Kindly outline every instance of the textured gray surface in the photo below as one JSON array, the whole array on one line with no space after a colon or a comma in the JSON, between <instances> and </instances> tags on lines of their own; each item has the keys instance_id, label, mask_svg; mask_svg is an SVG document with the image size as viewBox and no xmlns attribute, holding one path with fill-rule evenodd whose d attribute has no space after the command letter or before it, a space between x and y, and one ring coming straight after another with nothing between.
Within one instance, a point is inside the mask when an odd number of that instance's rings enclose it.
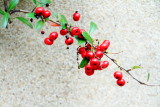
<instances>
[{"instance_id":1,"label":"textured gray surface","mask_svg":"<svg viewBox=\"0 0 160 107\"><path fill-rule=\"evenodd\" d=\"M94 76L88 77L84 74L83 70L78 70L76 63L76 43L70 47L70 50L66 50L66 46L64 44L64 39L60 36L53 46L47 46L43 44L43 39L52 31L56 31L59 29L55 28L45 27L46 35L44 36L38 32L31 30L20 22L14 21L13 25L10 25L8 30L0 29L0 107L160 107L160 87L148 87L140 85L126 74L124 72L124 77L128 83L123 87L119 87L115 84L115 80L112 75L118 69L112 62L109 68L101 72L96 72ZM79 24L75 23L77 25L88 30L90 20L94 21L99 25L99 30L94 33L92 37L103 39L109 39L111 42L111 47L108 49L112 52L116 52L123 51L123 53L116 55L110 55L117 59L126 69L132 66L142 64L143 69L133 71L133 75L143 81L146 81L147 77L147 72L151 72L151 77L149 83L156 84L160 84L160 59L160 48L160 0L93 0L89 0L85 1L81 0L55 0L53 5L49 9L65 15L71 21L71 16L74 11L77 10L82 14L82 19ZM32 8L28 1L22 1L18 8Z\"/></svg>"}]
</instances>

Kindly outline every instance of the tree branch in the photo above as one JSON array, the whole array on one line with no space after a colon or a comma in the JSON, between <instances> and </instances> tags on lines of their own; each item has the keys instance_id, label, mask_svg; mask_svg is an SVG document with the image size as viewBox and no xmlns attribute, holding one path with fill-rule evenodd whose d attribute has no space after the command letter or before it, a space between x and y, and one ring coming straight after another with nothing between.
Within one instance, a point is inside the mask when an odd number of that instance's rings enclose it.
<instances>
[{"instance_id":1,"label":"tree branch","mask_svg":"<svg viewBox=\"0 0 160 107\"><path fill-rule=\"evenodd\" d=\"M4 7L6 13L8 10L7 0L3 0L4 2Z\"/></svg>"},{"instance_id":2,"label":"tree branch","mask_svg":"<svg viewBox=\"0 0 160 107\"><path fill-rule=\"evenodd\" d=\"M30 13L30 11L22 10L11 10L10 13L11 14L18 12L26 13Z\"/></svg>"}]
</instances>

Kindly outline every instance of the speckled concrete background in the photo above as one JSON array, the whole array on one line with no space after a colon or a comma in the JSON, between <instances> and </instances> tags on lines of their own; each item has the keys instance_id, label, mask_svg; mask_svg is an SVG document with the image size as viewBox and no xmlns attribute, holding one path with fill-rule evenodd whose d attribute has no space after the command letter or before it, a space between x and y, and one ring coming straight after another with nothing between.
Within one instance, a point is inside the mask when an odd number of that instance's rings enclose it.
<instances>
[{"instance_id":1,"label":"speckled concrete background","mask_svg":"<svg viewBox=\"0 0 160 107\"><path fill-rule=\"evenodd\" d=\"M64 38L60 37L58 39L53 46L47 46L43 44L44 35L40 35L40 33L30 29L26 26L16 20L15 20L13 24L9 26L9 30L0 29L0 107L160 107L160 87L149 87L140 85L126 74L124 72L124 77L128 83L123 87L119 87L115 84L115 80L112 75L114 71L118 70L116 66L112 63L111 63L109 68L101 72L96 72L94 76L88 77L85 75L83 70L78 70L76 63L76 43L70 47L70 50L66 50L66 46L64 44ZM148 72L151 72L150 84L160 84L160 48L160 0L86 0L88 1L80 0L55 0L49 9L68 16L67 18L71 21L71 16L74 11L77 10L82 14L82 19L79 24L75 24L88 30L89 25L89 21L94 21L98 24L99 28L92 36L96 38L105 39L109 39L111 42L110 52L116 52L123 51L123 53L116 55L110 55L116 58L126 68L141 64L143 68L132 72L133 75L143 81L146 81ZM22 0L19 6L21 8L30 10L32 6L28 0ZM51 28L47 26L43 28L46 32L46 36L52 31L57 31L57 28ZM2 7L2 1L1 3L1 9Z\"/></svg>"}]
</instances>

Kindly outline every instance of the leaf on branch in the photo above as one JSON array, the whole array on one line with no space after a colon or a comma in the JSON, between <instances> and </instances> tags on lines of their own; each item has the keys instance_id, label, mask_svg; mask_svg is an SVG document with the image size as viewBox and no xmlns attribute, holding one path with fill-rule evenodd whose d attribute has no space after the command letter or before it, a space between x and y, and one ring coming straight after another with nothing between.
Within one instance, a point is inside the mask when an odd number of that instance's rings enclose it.
<instances>
[{"instance_id":1,"label":"leaf on branch","mask_svg":"<svg viewBox=\"0 0 160 107\"><path fill-rule=\"evenodd\" d=\"M134 66L133 65L132 70L136 69L140 69L142 67L138 66Z\"/></svg>"},{"instance_id":2,"label":"leaf on branch","mask_svg":"<svg viewBox=\"0 0 160 107\"><path fill-rule=\"evenodd\" d=\"M0 9L0 14L4 15L6 13Z\"/></svg>"},{"instance_id":3,"label":"leaf on branch","mask_svg":"<svg viewBox=\"0 0 160 107\"><path fill-rule=\"evenodd\" d=\"M11 0L10 5L9 3L8 11L12 10L13 9L18 5L19 1L20 0Z\"/></svg>"},{"instance_id":4,"label":"leaf on branch","mask_svg":"<svg viewBox=\"0 0 160 107\"><path fill-rule=\"evenodd\" d=\"M48 22L50 26L57 27L61 26L61 25L55 22L50 21L46 21Z\"/></svg>"},{"instance_id":5,"label":"leaf on branch","mask_svg":"<svg viewBox=\"0 0 160 107\"><path fill-rule=\"evenodd\" d=\"M81 68L82 68L88 64L89 63L89 59L85 58L84 57L79 66Z\"/></svg>"},{"instance_id":6,"label":"leaf on branch","mask_svg":"<svg viewBox=\"0 0 160 107\"><path fill-rule=\"evenodd\" d=\"M15 17L22 22L27 25L31 28L33 28L32 24L26 19L22 17Z\"/></svg>"},{"instance_id":7,"label":"leaf on branch","mask_svg":"<svg viewBox=\"0 0 160 107\"><path fill-rule=\"evenodd\" d=\"M60 15L60 23L62 27L62 29L66 29L66 24L68 23L66 17L64 15Z\"/></svg>"},{"instance_id":8,"label":"leaf on branch","mask_svg":"<svg viewBox=\"0 0 160 107\"><path fill-rule=\"evenodd\" d=\"M75 38L78 42L78 44L79 46L87 42L86 41L86 40L79 39L78 36L75 36Z\"/></svg>"},{"instance_id":9,"label":"leaf on branch","mask_svg":"<svg viewBox=\"0 0 160 107\"><path fill-rule=\"evenodd\" d=\"M93 39L91 37L88 32L83 32L82 34L86 40L92 44L93 44Z\"/></svg>"},{"instance_id":10,"label":"leaf on branch","mask_svg":"<svg viewBox=\"0 0 160 107\"><path fill-rule=\"evenodd\" d=\"M150 73L148 73L147 80L148 82L150 78Z\"/></svg>"},{"instance_id":11,"label":"leaf on branch","mask_svg":"<svg viewBox=\"0 0 160 107\"><path fill-rule=\"evenodd\" d=\"M40 3L44 4L44 5L48 3L49 5L51 2L51 0L41 0Z\"/></svg>"},{"instance_id":12,"label":"leaf on branch","mask_svg":"<svg viewBox=\"0 0 160 107\"><path fill-rule=\"evenodd\" d=\"M36 18L35 15L35 13L31 12L32 13L27 13L26 16L28 18L34 18L32 19Z\"/></svg>"},{"instance_id":13,"label":"leaf on branch","mask_svg":"<svg viewBox=\"0 0 160 107\"><path fill-rule=\"evenodd\" d=\"M8 23L9 18L9 14L6 12L5 12L1 20L1 26L2 28L6 28L6 27Z\"/></svg>"},{"instance_id":14,"label":"leaf on branch","mask_svg":"<svg viewBox=\"0 0 160 107\"><path fill-rule=\"evenodd\" d=\"M58 14L56 12L52 12L52 13L58 20Z\"/></svg>"},{"instance_id":15,"label":"leaf on branch","mask_svg":"<svg viewBox=\"0 0 160 107\"><path fill-rule=\"evenodd\" d=\"M33 0L34 4L37 4L37 1L35 0Z\"/></svg>"},{"instance_id":16,"label":"leaf on branch","mask_svg":"<svg viewBox=\"0 0 160 107\"><path fill-rule=\"evenodd\" d=\"M97 25L93 22L92 23L91 21L90 26L89 34L91 34L96 30L98 29Z\"/></svg>"},{"instance_id":17,"label":"leaf on branch","mask_svg":"<svg viewBox=\"0 0 160 107\"><path fill-rule=\"evenodd\" d=\"M35 28L37 30L39 30L43 27L44 23L42 20L40 20L36 23Z\"/></svg>"}]
</instances>

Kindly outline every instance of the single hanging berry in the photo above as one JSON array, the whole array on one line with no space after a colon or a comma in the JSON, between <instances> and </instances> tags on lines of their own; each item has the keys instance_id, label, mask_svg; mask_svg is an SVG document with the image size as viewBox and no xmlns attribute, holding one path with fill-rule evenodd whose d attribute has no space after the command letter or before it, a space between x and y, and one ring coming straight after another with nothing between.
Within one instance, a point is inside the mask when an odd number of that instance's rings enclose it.
<instances>
[{"instance_id":1,"label":"single hanging berry","mask_svg":"<svg viewBox=\"0 0 160 107\"><path fill-rule=\"evenodd\" d=\"M45 38L44 41L45 44L48 45L52 45L53 44L53 40L52 42L49 38Z\"/></svg>"},{"instance_id":2,"label":"single hanging berry","mask_svg":"<svg viewBox=\"0 0 160 107\"><path fill-rule=\"evenodd\" d=\"M58 33L56 32L52 32L51 34L50 32L49 38L51 41L56 40L58 36Z\"/></svg>"},{"instance_id":3,"label":"single hanging berry","mask_svg":"<svg viewBox=\"0 0 160 107\"><path fill-rule=\"evenodd\" d=\"M46 9L43 13L43 17L44 19L49 17L51 14L51 12L47 10Z\"/></svg>"},{"instance_id":4,"label":"single hanging berry","mask_svg":"<svg viewBox=\"0 0 160 107\"><path fill-rule=\"evenodd\" d=\"M101 68L104 69L108 67L109 66L109 62L107 61L102 61L101 64Z\"/></svg>"},{"instance_id":5,"label":"single hanging berry","mask_svg":"<svg viewBox=\"0 0 160 107\"><path fill-rule=\"evenodd\" d=\"M74 42L73 38L70 37L65 40L66 45L70 45Z\"/></svg>"},{"instance_id":6,"label":"single hanging berry","mask_svg":"<svg viewBox=\"0 0 160 107\"><path fill-rule=\"evenodd\" d=\"M114 74L114 76L115 78L120 80L120 78L121 80L123 76L122 72L116 71Z\"/></svg>"},{"instance_id":7,"label":"single hanging berry","mask_svg":"<svg viewBox=\"0 0 160 107\"><path fill-rule=\"evenodd\" d=\"M79 35L80 33L80 29L77 27L73 27L71 32L73 36L74 35Z\"/></svg>"},{"instance_id":8,"label":"single hanging berry","mask_svg":"<svg viewBox=\"0 0 160 107\"><path fill-rule=\"evenodd\" d=\"M117 85L122 86L124 86L126 82L125 81L124 79L119 79L121 80L117 80Z\"/></svg>"},{"instance_id":9,"label":"single hanging berry","mask_svg":"<svg viewBox=\"0 0 160 107\"><path fill-rule=\"evenodd\" d=\"M78 49L78 53L81 54L84 52L86 52L86 51L85 47L81 47Z\"/></svg>"},{"instance_id":10,"label":"single hanging berry","mask_svg":"<svg viewBox=\"0 0 160 107\"><path fill-rule=\"evenodd\" d=\"M79 21L80 19L80 12L79 14L77 10L73 15L73 20L75 21Z\"/></svg>"},{"instance_id":11,"label":"single hanging berry","mask_svg":"<svg viewBox=\"0 0 160 107\"><path fill-rule=\"evenodd\" d=\"M37 7L35 10L35 14L39 16L41 16L45 10L43 7Z\"/></svg>"},{"instance_id":12,"label":"single hanging berry","mask_svg":"<svg viewBox=\"0 0 160 107\"><path fill-rule=\"evenodd\" d=\"M61 31L60 29L60 34L63 36L67 34L68 32L68 30L66 29L62 29Z\"/></svg>"}]
</instances>

